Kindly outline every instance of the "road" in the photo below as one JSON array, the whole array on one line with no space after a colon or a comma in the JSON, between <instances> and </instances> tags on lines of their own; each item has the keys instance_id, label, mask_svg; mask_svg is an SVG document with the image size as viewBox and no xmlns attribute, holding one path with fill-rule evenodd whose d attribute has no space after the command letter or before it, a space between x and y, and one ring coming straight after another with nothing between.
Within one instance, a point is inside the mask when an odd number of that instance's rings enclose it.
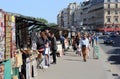
<instances>
[{"instance_id":1,"label":"road","mask_svg":"<svg viewBox=\"0 0 120 79\"><path fill-rule=\"evenodd\" d=\"M110 65L110 71L111 71L114 78L116 79L120 79L120 36L116 36L118 37L112 37L112 38L115 43L116 44L111 45L103 44L103 39L100 39L100 46L103 50L104 52L107 56L107 61Z\"/></svg>"}]
</instances>

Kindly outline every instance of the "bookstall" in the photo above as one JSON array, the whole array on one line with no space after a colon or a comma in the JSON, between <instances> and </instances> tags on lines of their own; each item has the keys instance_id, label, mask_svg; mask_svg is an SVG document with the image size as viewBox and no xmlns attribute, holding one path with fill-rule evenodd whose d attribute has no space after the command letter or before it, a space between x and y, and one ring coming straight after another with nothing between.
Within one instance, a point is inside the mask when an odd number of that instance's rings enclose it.
<instances>
[{"instance_id":1,"label":"bookstall","mask_svg":"<svg viewBox=\"0 0 120 79\"><path fill-rule=\"evenodd\" d=\"M11 79L11 73L10 75L11 71L11 67L12 69L11 64L11 51L12 53L11 48L12 43L11 45L12 41L12 22L11 24L12 20L10 20L9 16L7 16L6 12L5 12L2 10L0 10L0 71L1 69L0 74L0 79Z\"/></svg>"},{"instance_id":2,"label":"bookstall","mask_svg":"<svg viewBox=\"0 0 120 79\"><path fill-rule=\"evenodd\" d=\"M18 56L19 58L22 57L21 62L19 61L16 62L18 63L22 63L18 66L20 69L19 73L20 78L23 77L26 79L30 79L35 76L37 76L36 63L36 59L38 52L36 49L35 45L36 39L35 41L36 36L36 32L34 31L35 32L30 32L29 28L32 26L33 27L34 25L34 27L38 25L41 26L39 25L43 25L45 24L41 23L34 18L33 17L29 17L21 15L17 16L19 15L14 16L16 17L15 21L16 27L16 49L19 49L18 53L19 51L20 53L19 52ZM19 55L20 54L22 55L19 56ZM21 68L20 66L21 64Z\"/></svg>"},{"instance_id":3,"label":"bookstall","mask_svg":"<svg viewBox=\"0 0 120 79\"><path fill-rule=\"evenodd\" d=\"M29 28L34 26L38 26L43 25L45 26L45 24L38 21L35 18L21 15L19 14L12 13L3 11L4 10L0 10L0 79L30 79L35 76L37 76L36 67L36 59L38 52L36 49L35 40L35 32L30 32Z\"/></svg>"}]
</instances>

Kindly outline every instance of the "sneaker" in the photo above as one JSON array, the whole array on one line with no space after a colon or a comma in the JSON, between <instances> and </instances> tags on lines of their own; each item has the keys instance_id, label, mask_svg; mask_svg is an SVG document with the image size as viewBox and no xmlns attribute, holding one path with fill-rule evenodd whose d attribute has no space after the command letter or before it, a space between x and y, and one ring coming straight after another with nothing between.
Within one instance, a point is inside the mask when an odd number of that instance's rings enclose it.
<instances>
[{"instance_id":1,"label":"sneaker","mask_svg":"<svg viewBox=\"0 0 120 79\"><path fill-rule=\"evenodd\" d=\"M51 64L56 64L56 62L52 62Z\"/></svg>"},{"instance_id":2,"label":"sneaker","mask_svg":"<svg viewBox=\"0 0 120 79\"><path fill-rule=\"evenodd\" d=\"M48 68L48 66L43 66L43 68Z\"/></svg>"}]
</instances>

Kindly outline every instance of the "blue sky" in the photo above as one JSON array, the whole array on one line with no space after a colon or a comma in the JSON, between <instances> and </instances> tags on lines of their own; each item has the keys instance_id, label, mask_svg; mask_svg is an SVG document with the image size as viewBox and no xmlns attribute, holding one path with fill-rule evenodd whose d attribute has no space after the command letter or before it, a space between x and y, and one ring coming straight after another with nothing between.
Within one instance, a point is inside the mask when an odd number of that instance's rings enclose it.
<instances>
[{"instance_id":1,"label":"blue sky","mask_svg":"<svg viewBox=\"0 0 120 79\"><path fill-rule=\"evenodd\" d=\"M1 0L0 8L4 10L5 11L16 13L17 13L28 16L37 17L46 18L44 19L48 20L49 23L57 23L57 15L61 9L62 10L64 7L65 9L70 2L75 2L79 3L83 1L84 0Z\"/></svg>"}]
</instances>

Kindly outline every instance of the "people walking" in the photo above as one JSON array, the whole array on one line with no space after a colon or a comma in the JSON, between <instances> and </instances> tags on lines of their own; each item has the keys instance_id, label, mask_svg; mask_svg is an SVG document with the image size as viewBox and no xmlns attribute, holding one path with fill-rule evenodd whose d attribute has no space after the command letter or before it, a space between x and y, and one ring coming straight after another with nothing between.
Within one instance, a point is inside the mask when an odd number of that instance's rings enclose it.
<instances>
[{"instance_id":1,"label":"people walking","mask_svg":"<svg viewBox=\"0 0 120 79\"><path fill-rule=\"evenodd\" d=\"M89 48L90 50L89 45L89 41L86 35L87 34L84 34L81 40L81 46L83 58L84 62L88 61L87 60L87 56Z\"/></svg>"},{"instance_id":2,"label":"people walking","mask_svg":"<svg viewBox=\"0 0 120 79\"><path fill-rule=\"evenodd\" d=\"M55 38L54 33L51 33L51 48L53 60L54 61L50 64L56 64L57 59L56 61L56 54L57 50L58 46L57 48L56 37Z\"/></svg>"},{"instance_id":3,"label":"people walking","mask_svg":"<svg viewBox=\"0 0 120 79\"><path fill-rule=\"evenodd\" d=\"M37 59L37 68L40 68L38 67L43 68L44 64L44 63L43 59L44 60L43 56L45 48L44 43L43 34L44 33L40 32L37 37L36 43L38 52L39 52Z\"/></svg>"},{"instance_id":4,"label":"people walking","mask_svg":"<svg viewBox=\"0 0 120 79\"><path fill-rule=\"evenodd\" d=\"M97 35L95 35L95 40L97 46L99 40L99 36Z\"/></svg>"},{"instance_id":5,"label":"people walking","mask_svg":"<svg viewBox=\"0 0 120 79\"><path fill-rule=\"evenodd\" d=\"M91 37L92 42L91 40L92 44L92 47L94 47L95 39L95 33L93 33Z\"/></svg>"},{"instance_id":6,"label":"people walking","mask_svg":"<svg viewBox=\"0 0 120 79\"><path fill-rule=\"evenodd\" d=\"M64 35L61 34L60 36L60 40L62 45L62 51L63 55L65 55L65 51L64 53L65 49L65 39Z\"/></svg>"},{"instance_id":7,"label":"people walking","mask_svg":"<svg viewBox=\"0 0 120 79\"><path fill-rule=\"evenodd\" d=\"M44 32L43 35L43 36L45 48L44 54L45 60L45 66L49 67L47 66L51 65L49 63L49 57L50 59L49 55L50 57L49 53L50 55L49 45L49 41L47 36Z\"/></svg>"},{"instance_id":8,"label":"people walking","mask_svg":"<svg viewBox=\"0 0 120 79\"><path fill-rule=\"evenodd\" d=\"M81 41L80 43L81 39L81 35L80 32L77 32L76 39L76 47L77 49L76 54L80 55L81 53Z\"/></svg>"}]
</instances>

